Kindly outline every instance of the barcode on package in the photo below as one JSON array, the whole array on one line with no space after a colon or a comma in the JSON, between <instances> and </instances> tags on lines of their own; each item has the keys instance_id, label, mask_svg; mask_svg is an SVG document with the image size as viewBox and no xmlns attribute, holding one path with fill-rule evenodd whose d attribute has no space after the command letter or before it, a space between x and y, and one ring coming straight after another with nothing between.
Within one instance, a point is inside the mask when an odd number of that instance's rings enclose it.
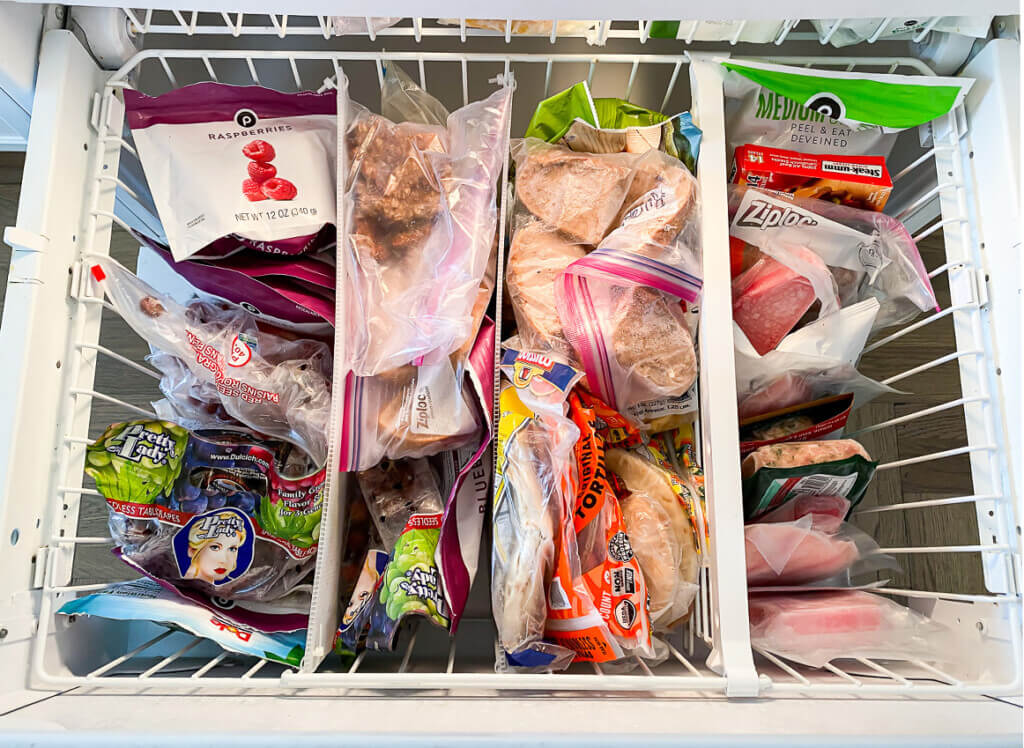
<instances>
[{"instance_id":1,"label":"barcode on package","mask_svg":"<svg viewBox=\"0 0 1024 748\"><path fill-rule=\"evenodd\" d=\"M866 177L877 179L881 179L882 175L882 165L864 164L823 160L821 163L821 171L826 172Z\"/></svg>"},{"instance_id":2,"label":"barcode on package","mask_svg":"<svg viewBox=\"0 0 1024 748\"><path fill-rule=\"evenodd\" d=\"M800 478L796 483L792 485L787 493L787 497L793 498L805 495L823 495L846 496L851 491L857 480L857 474L843 476L821 475L811 475Z\"/></svg>"}]
</instances>

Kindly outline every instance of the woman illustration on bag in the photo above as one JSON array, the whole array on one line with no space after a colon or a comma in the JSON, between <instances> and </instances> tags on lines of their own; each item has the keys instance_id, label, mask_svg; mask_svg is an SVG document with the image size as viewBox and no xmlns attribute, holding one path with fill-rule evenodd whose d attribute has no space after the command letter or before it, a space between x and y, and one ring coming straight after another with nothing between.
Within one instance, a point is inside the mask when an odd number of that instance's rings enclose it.
<instances>
[{"instance_id":1,"label":"woman illustration on bag","mask_svg":"<svg viewBox=\"0 0 1024 748\"><path fill-rule=\"evenodd\" d=\"M246 516L234 509L225 509L197 517L178 532L175 539L175 554L184 579L194 579L216 585L222 584L237 577L248 569L252 559L252 529Z\"/></svg>"}]
</instances>

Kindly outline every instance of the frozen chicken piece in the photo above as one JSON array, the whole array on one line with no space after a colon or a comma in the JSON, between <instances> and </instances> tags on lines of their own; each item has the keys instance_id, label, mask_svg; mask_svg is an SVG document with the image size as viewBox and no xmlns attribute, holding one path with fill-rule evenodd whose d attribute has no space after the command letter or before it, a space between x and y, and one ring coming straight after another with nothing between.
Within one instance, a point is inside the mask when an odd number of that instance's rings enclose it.
<instances>
[{"instance_id":1,"label":"frozen chicken piece","mask_svg":"<svg viewBox=\"0 0 1024 748\"><path fill-rule=\"evenodd\" d=\"M800 585L832 577L849 568L860 556L859 548L853 540L814 529L812 521L808 519L802 522L782 523L756 523L745 526L746 567L748 584L752 586L775 585Z\"/></svg>"},{"instance_id":2,"label":"frozen chicken piece","mask_svg":"<svg viewBox=\"0 0 1024 748\"><path fill-rule=\"evenodd\" d=\"M742 474L744 478L750 477L758 470L765 467L776 468L790 468L844 460L858 455L869 461L871 457L860 443L852 439L838 439L834 440L781 443L761 447L745 457L742 463Z\"/></svg>"}]
</instances>

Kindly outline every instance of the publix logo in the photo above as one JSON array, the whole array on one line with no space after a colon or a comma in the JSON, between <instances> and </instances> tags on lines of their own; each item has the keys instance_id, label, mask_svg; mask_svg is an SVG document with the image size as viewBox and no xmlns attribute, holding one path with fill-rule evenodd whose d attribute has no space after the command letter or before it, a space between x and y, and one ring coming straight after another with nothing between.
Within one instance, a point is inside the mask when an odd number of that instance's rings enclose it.
<instances>
[{"instance_id":1,"label":"publix logo","mask_svg":"<svg viewBox=\"0 0 1024 748\"><path fill-rule=\"evenodd\" d=\"M257 123L258 119L256 114L252 109L244 108L237 111L234 116L234 120L237 125L245 130L251 128Z\"/></svg>"},{"instance_id":2,"label":"publix logo","mask_svg":"<svg viewBox=\"0 0 1024 748\"><path fill-rule=\"evenodd\" d=\"M789 206L780 206L761 200L753 200L736 221L736 226L764 229L779 227L787 227L800 225L807 226L814 226L818 224L817 220L809 215Z\"/></svg>"}]
</instances>

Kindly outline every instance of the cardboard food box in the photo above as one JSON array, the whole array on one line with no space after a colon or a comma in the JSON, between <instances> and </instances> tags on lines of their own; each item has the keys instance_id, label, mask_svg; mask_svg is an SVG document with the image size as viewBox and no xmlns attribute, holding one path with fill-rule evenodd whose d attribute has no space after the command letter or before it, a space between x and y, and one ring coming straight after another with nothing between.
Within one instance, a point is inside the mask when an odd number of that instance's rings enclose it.
<instances>
[{"instance_id":1,"label":"cardboard food box","mask_svg":"<svg viewBox=\"0 0 1024 748\"><path fill-rule=\"evenodd\" d=\"M774 191L782 195L822 199L864 210L882 211L892 190L892 182L883 157L870 156L848 156L825 154L808 154L750 144L736 147L731 182Z\"/></svg>"}]
</instances>

